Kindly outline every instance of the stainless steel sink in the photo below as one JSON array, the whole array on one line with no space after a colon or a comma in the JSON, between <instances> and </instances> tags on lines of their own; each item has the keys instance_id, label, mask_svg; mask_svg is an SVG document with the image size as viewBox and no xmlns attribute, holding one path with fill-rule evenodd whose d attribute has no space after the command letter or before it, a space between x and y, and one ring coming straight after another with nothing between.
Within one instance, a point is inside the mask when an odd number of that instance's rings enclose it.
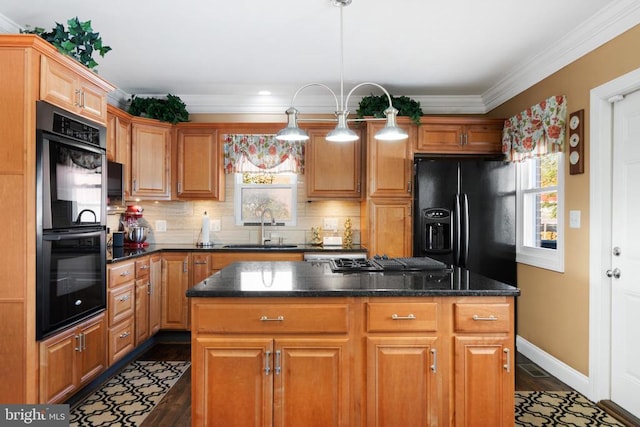
<instances>
[{"instance_id":1,"label":"stainless steel sink","mask_svg":"<svg viewBox=\"0 0 640 427\"><path fill-rule=\"evenodd\" d=\"M227 245L224 245L223 248L232 249L236 249L265 250L269 250L288 249L297 248L299 245L281 244L283 245L277 244L268 244L264 245L258 244L231 244Z\"/></svg>"}]
</instances>

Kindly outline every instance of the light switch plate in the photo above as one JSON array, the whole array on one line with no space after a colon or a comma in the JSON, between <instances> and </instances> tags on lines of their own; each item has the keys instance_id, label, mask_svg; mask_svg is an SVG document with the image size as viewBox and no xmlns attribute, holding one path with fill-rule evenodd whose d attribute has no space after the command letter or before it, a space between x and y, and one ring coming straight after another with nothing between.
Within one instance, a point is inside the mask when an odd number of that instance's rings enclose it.
<instances>
[{"instance_id":1,"label":"light switch plate","mask_svg":"<svg viewBox=\"0 0 640 427\"><path fill-rule=\"evenodd\" d=\"M323 224L323 228L324 230L333 231L337 231L338 229L338 219L336 218L324 218Z\"/></svg>"},{"instance_id":2,"label":"light switch plate","mask_svg":"<svg viewBox=\"0 0 640 427\"><path fill-rule=\"evenodd\" d=\"M569 227L572 228L580 228L581 226L581 211L579 210L570 210L569 213Z\"/></svg>"},{"instance_id":3,"label":"light switch plate","mask_svg":"<svg viewBox=\"0 0 640 427\"><path fill-rule=\"evenodd\" d=\"M155 231L158 232L166 232L167 230L167 224L166 220L156 220L155 223Z\"/></svg>"},{"instance_id":4,"label":"light switch plate","mask_svg":"<svg viewBox=\"0 0 640 427\"><path fill-rule=\"evenodd\" d=\"M221 229L221 220L219 219L211 219L210 222L210 227L211 231L220 231Z\"/></svg>"}]
</instances>

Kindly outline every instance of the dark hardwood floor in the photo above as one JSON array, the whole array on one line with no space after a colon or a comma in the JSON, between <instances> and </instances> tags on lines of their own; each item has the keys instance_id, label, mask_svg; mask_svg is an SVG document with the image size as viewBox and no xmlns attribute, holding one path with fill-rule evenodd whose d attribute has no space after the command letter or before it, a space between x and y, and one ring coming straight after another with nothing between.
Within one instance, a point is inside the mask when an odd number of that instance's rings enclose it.
<instances>
[{"instance_id":1,"label":"dark hardwood floor","mask_svg":"<svg viewBox=\"0 0 640 427\"><path fill-rule=\"evenodd\" d=\"M191 425L191 368L185 372L181 378L146 419L143 423L143 427L159 426L168 427L187 427ZM547 373L524 356L518 353L516 359L516 391L571 391L572 388ZM157 343L137 360L191 360L190 343L186 343Z\"/></svg>"}]
</instances>

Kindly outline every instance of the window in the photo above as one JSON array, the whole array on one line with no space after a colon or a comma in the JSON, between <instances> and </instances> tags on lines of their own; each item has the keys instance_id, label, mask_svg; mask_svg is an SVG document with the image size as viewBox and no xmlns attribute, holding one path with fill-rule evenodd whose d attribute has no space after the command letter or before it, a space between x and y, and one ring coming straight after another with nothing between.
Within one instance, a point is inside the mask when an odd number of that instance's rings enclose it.
<instances>
[{"instance_id":1,"label":"window","mask_svg":"<svg viewBox=\"0 0 640 427\"><path fill-rule=\"evenodd\" d=\"M517 221L518 227L516 239L517 251L516 258L517 262L523 263L560 272L564 272L563 229L563 182L564 178L562 152L548 154L538 157L529 158L518 163L517 168Z\"/></svg>"},{"instance_id":2,"label":"window","mask_svg":"<svg viewBox=\"0 0 640 427\"><path fill-rule=\"evenodd\" d=\"M276 222L289 226L296 226L297 178L296 173L285 173L273 174L272 173L235 173L234 199L235 221L236 225L255 224L261 222L262 211L267 208L271 211ZM267 216L268 220L272 218Z\"/></svg>"}]
</instances>

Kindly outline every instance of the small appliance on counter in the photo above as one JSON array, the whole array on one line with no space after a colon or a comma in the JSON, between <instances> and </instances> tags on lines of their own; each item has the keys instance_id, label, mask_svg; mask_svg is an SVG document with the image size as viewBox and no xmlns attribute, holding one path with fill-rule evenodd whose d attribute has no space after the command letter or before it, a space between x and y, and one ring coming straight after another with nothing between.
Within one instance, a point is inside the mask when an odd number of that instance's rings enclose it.
<instances>
[{"instance_id":1,"label":"small appliance on counter","mask_svg":"<svg viewBox=\"0 0 640 427\"><path fill-rule=\"evenodd\" d=\"M135 248L148 246L148 242L146 242L148 228L146 226L140 225L139 220L142 216L143 208L136 205L129 205L122 215L122 219L120 223L121 228L124 233L124 246L128 248Z\"/></svg>"}]
</instances>

